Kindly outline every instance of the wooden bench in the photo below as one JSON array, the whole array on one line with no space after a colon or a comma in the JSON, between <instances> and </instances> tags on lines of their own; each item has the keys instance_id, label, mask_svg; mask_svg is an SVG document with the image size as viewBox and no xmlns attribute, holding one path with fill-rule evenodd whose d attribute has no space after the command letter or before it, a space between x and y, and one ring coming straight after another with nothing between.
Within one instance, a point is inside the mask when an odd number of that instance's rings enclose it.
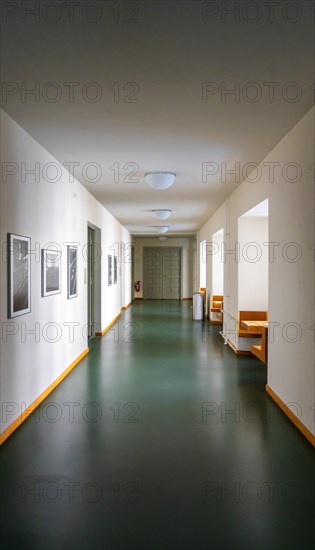
<instances>
[{"instance_id":1,"label":"wooden bench","mask_svg":"<svg viewBox=\"0 0 315 550\"><path fill-rule=\"evenodd\" d=\"M251 346L251 352L259 359L266 364L267 363L268 351L268 327L262 327L261 340L261 345L255 345Z\"/></svg>"},{"instance_id":2,"label":"wooden bench","mask_svg":"<svg viewBox=\"0 0 315 550\"><path fill-rule=\"evenodd\" d=\"M263 329L263 326L257 326L254 324L246 329L242 325L242 321L268 321L268 312L264 311L238 311L238 337L249 338L254 338L261 337Z\"/></svg>"},{"instance_id":3,"label":"wooden bench","mask_svg":"<svg viewBox=\"0 0 315 550\"><path fill-rule=\"evenodd\" d=\"M216 312L221 311L221 310L223 306L223 295L212 295L211 298L211 311Z\"/></svg>"},{"instance_id":4,"label":"wooden bench","mask_svg":"<svg viewBox=\"0 0 315 550\"><path fill-rule=\"evenodd\" d=\"M210 322L213 324L222 324L222 318L223 300L223 295L212 295L211 297L210 308L210 312L215 314L216 315L210 316Z\"/></svg>"}]
</instances>

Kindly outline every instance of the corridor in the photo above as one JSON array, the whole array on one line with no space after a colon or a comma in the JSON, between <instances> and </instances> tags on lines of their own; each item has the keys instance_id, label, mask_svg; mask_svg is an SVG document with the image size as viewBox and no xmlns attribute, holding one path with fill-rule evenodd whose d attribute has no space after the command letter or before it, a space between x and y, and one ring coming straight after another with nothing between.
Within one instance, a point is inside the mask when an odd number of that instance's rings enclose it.
<instances>
[{"instance_id":1,"label":"corridor","mask_svg":"<svg viewBox=\"0 0 315 550\"><path fill-rule=\"evenodd\" d=\"M3 548L76 550L83 549L133 550L238 549L270 550L311 548L313 535L314 455L312 447L266 393L266 366L252 356L237 356L224 344L217 328L205 323L192 321L191 301L139 301L123 312L114 326L103 337L91 340L90 352L7 441L1 449Z\"/></svg>"}]
</instances>

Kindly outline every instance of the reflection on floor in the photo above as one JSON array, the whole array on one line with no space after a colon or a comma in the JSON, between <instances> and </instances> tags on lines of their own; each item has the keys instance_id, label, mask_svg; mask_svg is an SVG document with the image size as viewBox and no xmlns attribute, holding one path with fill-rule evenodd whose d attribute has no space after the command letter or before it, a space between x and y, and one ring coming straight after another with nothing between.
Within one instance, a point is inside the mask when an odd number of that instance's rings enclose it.
<instances>
[{"instance_id":1,"label":"reflection on floor","mask_svg":"<svg viewBox=\"0 0 315 550\"><path fill-rule=\"evenodd\" d=\"M311 549L313 537L314 467L312 447L277 407L265 391L266 366L255 357L235 355L223 342L216 326L192 321L191 303L174 301L145 301L133 304L105 336L92 342L91 351L39 408L7 441L1 449L2 497L2 548L57 549L162 550L167 549Z\"/></svg>"}]
</instances>

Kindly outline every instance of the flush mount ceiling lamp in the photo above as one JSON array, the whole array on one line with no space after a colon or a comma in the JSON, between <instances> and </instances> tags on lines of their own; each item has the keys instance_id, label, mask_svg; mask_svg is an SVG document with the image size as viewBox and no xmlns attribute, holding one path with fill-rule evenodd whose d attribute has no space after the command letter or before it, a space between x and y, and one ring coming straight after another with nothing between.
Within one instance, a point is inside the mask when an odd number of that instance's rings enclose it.
<instances>
[{"instance_id":1,"label":"flush mount ceiling lamp","mask_svg":"<svg viewBox=\"0 0 315 550\"><path fill-rule=\"evenodd\" d=\"M169 226L154 226L156 230L160 233L165 233L169 230Z\"/></svg>"},{"instance_id":2,"label":"flush mount ceiling lamp","mask_svg":"<svg viewBox=\"0 0 315 550\"><path fill-rule=\"evenodd\" d=\"M168 239L169 238L165 236L162 236L158 237L159 240L163 242L167 241Z\"/></svg>"},{"instance_id":3,"label":"flush mount ceiling lamp","mask_svg":"<svg viewBox=\"0 0 315 550\"><path fill-rule=\"evenodd\" d=\"M172 212L172 210L166 209L167 210L161 209L155 209L151 211L154 212L157 218L161 220L165 220L165 219L169 218L169 217Z\"/></svg>"},{"instance_id":4,"label":"flush mount ceiling lamp","mask_svg":"<svg viewBox=\"0 0 315 550\"><path fill-rule=\"evenodd\" d=\"M177 174L172 172L155 171L151 171L153 172L148 172L144 174L144 176L148 184L154 189L159 190L163 190L169 188L173 183Z\"/></svg>"}]
</instances>

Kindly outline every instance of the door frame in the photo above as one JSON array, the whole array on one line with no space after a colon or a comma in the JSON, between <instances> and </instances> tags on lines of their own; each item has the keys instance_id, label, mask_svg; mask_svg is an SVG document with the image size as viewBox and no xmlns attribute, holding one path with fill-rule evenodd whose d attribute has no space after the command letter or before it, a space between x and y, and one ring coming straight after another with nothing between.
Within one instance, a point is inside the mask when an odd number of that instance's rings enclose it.
<instances>
[{"instance_id":1,"label":"door frame","mask_svg":"<svg viewBox=\"0 0 315 550\"><path fill-rule=\"evenodd\" d=\"M87 230L87 290L87 336L89 340L93 335L94 312L95 300L95 263L91 257L90 245L93 245L93 254L95 247L95 231L88 223Z\"/></svg>"},{"instance_id":2,"label":"door frame","mask_svg":"<svg viewBox=\"0 0 315 550\"><path fill-rule=\"evenodd\" d=\"M143 299L146 299L145 293L146 289L145 282L145 250L152 249L159 249L163 250L168 249L174 249L179 250L180 254L180 258L179 267L180 271L179 282L179 295L178 300L182 299L183 277L183 246L162 246L160 245L154 246L150 245L152 246L144 246L143 249L142 259L143 257L142 266L142 270L143 292Z\"/></svg>"}]
</instances>

